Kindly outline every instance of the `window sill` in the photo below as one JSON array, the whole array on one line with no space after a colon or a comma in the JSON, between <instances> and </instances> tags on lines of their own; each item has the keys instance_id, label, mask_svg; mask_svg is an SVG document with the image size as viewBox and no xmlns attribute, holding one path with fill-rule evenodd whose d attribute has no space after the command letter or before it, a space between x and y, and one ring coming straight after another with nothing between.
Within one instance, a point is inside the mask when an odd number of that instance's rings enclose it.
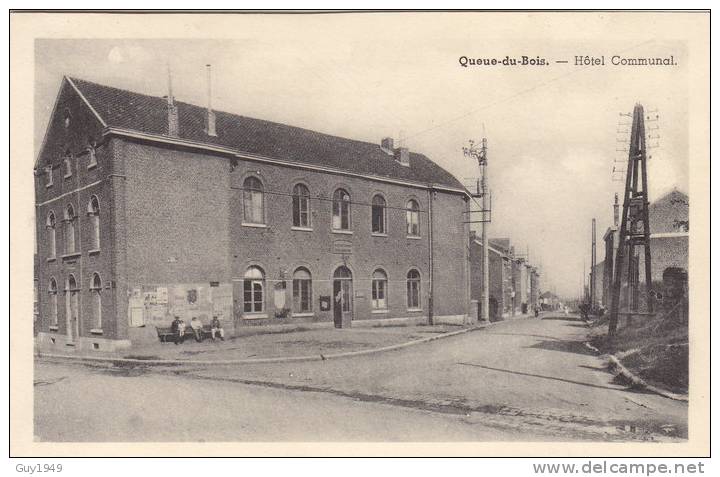
<instances>
[{"instance_id":1,"label":"window sill","mask_svg":"<svg viewBox=\"0 0 720 477\"><path fill-rule=\"evenodd\" d=\"M248 320L263 319L267 319L268 315L265 313L260 313L258 314L244 314L242 317L243 319Z\"/></svg>"},{"instance_id":2,"label":"window sill","mask_svg":"<svg viewBox=\"0 0 720 477\"><path fill-rule=\"evenodd\" d=\"M409 235L406 236L407 239L416 240L421 240L422 238L421 236Z\"/></svg>"},{"instance_id":3,"label":"window sill","mask_svg":"<svg viewBox=\"0 0 720 477\"><path fill-rule=\"evenodd\" d=\"M292 225L291 230L298 231L312 232L314 228L308 227L293 226Z\"/></svg>"},{"instance_id":4,"label":"window sill","mask_svg":"<svg viewBox=\"0 0 720 477\"><path fill-rule=\"evenodd\" d=\"M352 235L354 232L351 230L337 229L333 229L332 232L332 233L337 234L339 234Z\"/></svg>"},{"instance_id":5,"label":"window sill","mask_svg":"<svg viewBox=\"0 0 720 477\"><path fill-rule=\"evenodd\" d=\"M314 312L303 312L299 313L292 313L292 317L313 317L315 316Z\"/></svg>"},{"instance_id":6,"label":"window sill","mask_svg":"<svg viewBox=\"0 0 720 477\"><path fill-rule=\"evenodd\" d=\"M253 223L249 223L243 222L240 224L244 227L259 228L266 228L269 227L265 224Z\"/></svg>"},{"instance_id":7,"label":"window sill","mask_svg":"<svg viewBox=\"0 0 720 477\"><path fill-rule=\"evenodd\" d=\"M81 256L81 252L71 252L73 253L68 253L61 256L62 260L66 260L79 257Z\"/></svg>"},{"instance_id":8,"label":"window sill","mask_svg":"<svg viewBox=\"0 0 720 477\"><path fill-rule=\"evenodd\" d=\"M410 312L421 312L423 311L422 308L409 308L405 311Z\"/></svg>"},{"instance_id":9,"label":"window sill","mask_svg":"<svg viewBox=\"0 0 720 477\"><path fill-rule=\"evenodd\" d=\"M49 326L49 331L57 332L59 329L59 327L57 326Z\"/></svg>"},{"instance_id":10,"label":"window sill","mask_svg":"<svg viewBox=\"0 0 720 477\"><path fill-rule=\"evenodd\" d=\"M103 334L103 330L101 329L91 329L90 332L91 334L96 335L101 335Z\"/></svg>"},{"instance_id":11,"label":"window sill","mask_svg":"<svg viewBox=\"0 0 720 477\"><path fill-rule=\"evenodd\" d=\"M384 233L380 233L374 232L370 234L374 237L388 237L388 234Z\"/></svg>"},{"instance_id":12,"label":"window sill","mask_svg":"<svg viewBox=\"0 0 720 477\"><path fill-rule=\"evenodd\" d=\"M92 163L87 166L87 170L91 170L97 168L97 163Z\"/></svg>"},{"instance_id":13,"label":"window sill","mask_svg":"<svg viewBox=\"0 0 720 477\"><path fill-rule=\"evenodd\" d=\"M48 189L52 187L54 185L51 183L50 184L46 184L45 186L47 190Z\"/></svg>"},{"instance_id":14,"label":"window sill","mask_svg":"<svg viewBox=\"0 0 720 477\"><path fill-rule=\"evenodd\" d=\"M51 263L49 262L54 262L56 261L56 257L48 257L47 259L46 257L46 262Z\"/></svg>"},{"instance_id":15,"label":"window sill","mask_svg":"<svg viewBox=\"0 0 720 477\"><path fill-rule=\"evenodd\" d=\"M92 249L88 251L88 254L91 255L99 255L101 250L99 248L97 249Z\"/></svg>"},{"instance_id":16,"label":"window sill","mask_svg":"<svg viewBox=\"0 0 720 477\"><path fill-rule=\"evenodd\" d=\"M377 309L370 312L373 314L386 314L390 311L387 309Z\"/></svg>"}]
</instances>

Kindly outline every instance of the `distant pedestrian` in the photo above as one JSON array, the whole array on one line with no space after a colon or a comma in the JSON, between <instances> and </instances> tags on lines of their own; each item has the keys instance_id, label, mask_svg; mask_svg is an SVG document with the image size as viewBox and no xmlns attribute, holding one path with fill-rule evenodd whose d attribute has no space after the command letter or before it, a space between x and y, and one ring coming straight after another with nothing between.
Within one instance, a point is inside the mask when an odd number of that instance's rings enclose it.
<instances>
[{"instance_id":1,"label":"distant pedestrian","mask_svg":"<svg viewBox=\"0 0 720 477\"><path fill-rule=\"evenodd\" d=\"M221 340L224 341L224 331L220 322L217 316L213 316L211 323L211 337L214 342L215 340L215 335L218 334Z\"/></svg>"},{"instance_id":2,"label":"distant pedestrian","mask_svg":"<svg viewBox=\"0 0 720 477\"><path fill-rule=\"evenodd\" d=\"M190 325L192 330L195 338L196 342L201 342L202 340L202 332L203 326L202 322L199 318L195 317L192 317Z\"/></svg>"},{"instance_id":3,"label":"distant pedestrian","mask_svg":"<svg viewBox=\"0 0 720 477\"><path fill-rule=\"evenodd\" d=\"M540 307L536 306L534 308L534 314L536 318L539 316L539 308Z\"/></svg>"},{"instance_id":4,"label":"distant pedestrian","mask_svg":"<svg viewBox=\"0 0 720 477\"><path fill-rule=\"evenodd\" d=\"M176 345L183 342L184 339L180 329L182 322L178 316L175 316L173 321L171 324L171 331L174 336L174 341Z\"/></svg>"},{"instance_id":5,"label":"distant pedestrian","mask_svg":"<svg viewBox=\"0 0 720 477\"><path fill-rule=\"evenodd\" d=\"M178 325L178 333L180 341L180 343L184 343L185 337L186 324L184 320L180 320L180 322Z\"/></svg>"}]
</instances>

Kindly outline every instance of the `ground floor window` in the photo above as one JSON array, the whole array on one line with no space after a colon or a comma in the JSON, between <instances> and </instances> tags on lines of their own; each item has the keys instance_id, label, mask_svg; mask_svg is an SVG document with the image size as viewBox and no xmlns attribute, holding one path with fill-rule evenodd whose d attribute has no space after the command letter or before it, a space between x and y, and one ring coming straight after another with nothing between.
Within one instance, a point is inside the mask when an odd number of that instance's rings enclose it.
<instances>
[{"instance_id":1,"label":"ground floor window","mask_svg":"<svg viewBox=\"0 0 720 477\"><path fill-rule=\"evenodd\" d=\"M410 309L416 309L420 308L420 275L418 271L413 269L408 272L407 277L407 307Z\"/></svg>"},{"instance_id":2,"label":"ground floor window","mask_svg":"<svg viewBox=\"0 0 720 477\"><path fill-rule=\"evenodd\" d=\"M293 311L301 313L304 312L310 312L312 309L312 282L310 272L304 268L298 268L293 275Z\"/></svg>"},{"instance_id":3,"label":"ground floor window","mask_svg":"<svg viewBox=\"0 0 720 477\"><path fill-rule=\"evenodd\" d=\"M372 282L372 305L373 309L380 310L387 309L387 276L383 270L379 269L373 273Z\"/></svg>"},{"instance_id":4,"label":"ground floor window","mask_svg":"<svg viewBox=\"0 0 720 477\"><path fill-rule=\"evenodd\" d=\"M263 271L259 267L251 266L247 270L244 276L244 282L243 286L244 294L244 312L249 313L259 313L264 311L264 297L265 279Z\"/></svg>"}]
</instances>

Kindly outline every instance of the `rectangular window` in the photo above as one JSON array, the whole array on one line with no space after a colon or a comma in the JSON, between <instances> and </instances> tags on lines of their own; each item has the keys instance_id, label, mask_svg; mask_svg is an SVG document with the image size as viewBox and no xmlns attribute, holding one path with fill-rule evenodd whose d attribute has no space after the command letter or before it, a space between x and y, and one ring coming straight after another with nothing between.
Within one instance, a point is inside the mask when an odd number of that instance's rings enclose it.
<instances>
[{"instance_id":1,"label":"rectangular window","mask_svg":"<svg viewBox=\"0 0 720 477\"><path fill-rule=\"evenodd\" d=\"M263 210L263 192L256 190L244 190L244 218L246 223L260 224L264 223Z\"/></svg>"},{"instance_id":2,"label":"rectangular window","mask_svg":"<svg viewBox=\"0 0 720 477\"><path fill-rule=\"evenodd\" d=\"M309 227L309 198L297 195L293 197L293 226L298 227Z\"/></svg>"},{"instance_id":3,"label":"rectangular window","mask_svg":"<svg viewBox=\"0 0 720 477\"><path fill-rule=\"evenodd\" d=\"M249 313L259 313L264 311L263 282L258 280L244 280L244 312Z\"/></svg>"},{"instance_id":4,"label":"rectangular window","mask_svg":"<svg viewBox=\"0 0 720 477\"><path fill-rule=\"evenodd\" d=\"M419 297L419 281L415 280L409 280L407 283L407 307L410 309L415 309L420 308Z\"/></svg>"},{"instance_id":5,"label":"rectangular window","mask_svg":"<svg viewBox=\"0 0 720 477\"><path fill-rule=\"evenodd\" d=\"M372 305L373 309L387 309L386 292L386 286L387 284L386 280L381 280L377 279L372 281Z\"/></svg>"},{"instance_id":6,"label":"rectangular window","mask_svg":"<svg viewBox=\"0 0 720 477\"><path fill-rule=\"evenodd\" d=\"M385 234L385 222L384 217L385 213L385 208L381 206L373 205L372 208L372 232L374 233Z\"/></svg>"},{"instance_id":7,"label":"rectangular window","mask_svg":"<svg viewBox=\"0 0 720 477\"><path fill-rule=\"evenodd\" d=\"M310 312L312 309L312 283L310 279L293 279L293 310L297 312Z\"/></svg>"},{"instance_id":8,"label":"rectangular window","mask_svg":"<svg viewBox=\"0 0 720 477\"><path fill-rule=\"evenodd\" d=\"M407 214L407 235L412 236L419 236L418 212L414 210L408 210L406 214Z\"/></svg>"}]
</instances>

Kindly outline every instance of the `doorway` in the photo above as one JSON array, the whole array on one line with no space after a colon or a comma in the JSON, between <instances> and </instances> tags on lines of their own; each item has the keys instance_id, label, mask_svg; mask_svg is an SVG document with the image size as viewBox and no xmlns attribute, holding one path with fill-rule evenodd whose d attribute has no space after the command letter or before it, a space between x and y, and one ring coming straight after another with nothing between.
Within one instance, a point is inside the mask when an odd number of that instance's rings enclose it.
<instances>
[{"instance_id":1,"label":"doorway","mask_svg":"<svg viewBox=\"0 0 720 477\"><path fill-rule=\"evenodd\" d=\"M352 319L352 299L353 295L352 278L352 273L346 266L340 266L335 271L333 277L333 312L334 324L336 328L350 327Z\"/></svg>"},{"instance_id":2,"label":"doorway","mask_svg":"<svg viewBox=\"0 0 720 477\"><path fill-rule=\"evenodd\" d=\"M66 301L66 318L67 340L68 344L73 344L79 335L79 319L78 315L79 305L79 289L75 278L73 275L69 275L66 281L66 287L65 291Z\"/></svg>"}]
</instances>

